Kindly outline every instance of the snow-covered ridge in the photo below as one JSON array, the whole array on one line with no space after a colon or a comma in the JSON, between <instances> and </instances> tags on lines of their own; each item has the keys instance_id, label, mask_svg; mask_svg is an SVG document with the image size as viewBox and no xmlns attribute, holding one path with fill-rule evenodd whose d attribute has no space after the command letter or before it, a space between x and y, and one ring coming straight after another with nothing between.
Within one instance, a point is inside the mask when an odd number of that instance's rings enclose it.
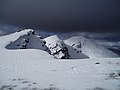
<instances>
[{"instance_id":1,"label":"snow-covered ridge","mask_svg":"<svg viewBox=\"0 0 120 90\"><path fill-rule=\"evenodd\" d=\"M1 36L0 39L0 48L3 49L36 49L43 50L49 53L55 57L55 58L60 59L75 59L92 58L103 58L118 57L118 55L113 52L105 47L104 47L101 45L99 45L92 41L82 36L78 36L72 37L63 41L63 40L60 39L59 36L56 35L50 36L44 39L33 30L31 29L26 29L5 36Z\"/></svg>"},{"instance_id":2,"label":"snow-covered ridge","mask_svg":"<svg viewBox=\"0 0 120 90\"><path fill-rule=\"evenodd\" d=\"M15 41L21 36L25 35L29 32L33 30L31 29L26 29L19 32L16 32L5 36L1 36L0 39L0 47L4 48L9 44L11 43L9 42L14 42Z\"/></svg>"},{"instance_id":3,"label":"snow-covered ridge","mask_svg":"<svg viewBox=\"0 0 120 90\"><path fill-rule=\"evenodd\" d=\"M65 44L69 45L67 46L71 46L78 52L80 52L86 55L90 58L104 58L113 57L117 57L119 56L108 49L100 45L99 45L92 41L84 37L80 36L74 36L76 37L72 37L66 40L64 40Z\"/></svg>"},{"instance_id":4,"label":"snow-covered ridge","mask_svg":"<svg viewBox=\"0 0 120 90\"><path fill-rule=\"evenodd\" d=\"M43 43L44 40L33 30L23 30L25 31L16 32L16 33L0 37L0 90L120 90L120 58L108 58L86 59L73 59L74 58L88 58L87 54L88 55L91 56L90 58L103 54L108 55L104 53L106 53L114 55L116 55L108 49L96 44L92 41L83 37L72 37L64 41L62 40L56 35L45 38L46 42L46 45L53 46L51 50L53 54L57 56L66 55L67 50L69 54L71 59L67 60L58 60L54 59L54 57L45 51L44 51L40 49L39 45L45 45L45 42ZM25 45L26 44L28 45L25 47L21 47L21 45ZM57 51L59 53L53 53ZM40 47L43 49L44 49L44 47ZM27 49L30 48L31 46L31 49Z\"/></svg>"},{"instance_id":5,"label":"snow-covered ridge","mask_svg":"<svg viewBox=\"0 0 120 90\"><path fill-rule=\"evenodd\" d=\"M9 49L37 49L47 51L49 54L49 50L45 44L46 43L44 39L41 39L43 38L34 31L35 30L29 29L24 29L26 30L22 30L15 32L15 33L0 37L0 46L2 49L6 49L4 48Z\"/></svg>"},{"instance_id":6,"label":"snow-covered ridge","mask_svg":"<svg viewBox=\"0 0 120 90\"><path fill-rule=\"evenodd\" d=\"M49 49L51 53L51 56L52 54L55 58L62 59L69 59L70 58L67 47L66 47L65 43L61 40L60 39L57 35L53 35L53 36L48 37L44 39L46 42L46 44Z\"/></svg>"}]
</instances>

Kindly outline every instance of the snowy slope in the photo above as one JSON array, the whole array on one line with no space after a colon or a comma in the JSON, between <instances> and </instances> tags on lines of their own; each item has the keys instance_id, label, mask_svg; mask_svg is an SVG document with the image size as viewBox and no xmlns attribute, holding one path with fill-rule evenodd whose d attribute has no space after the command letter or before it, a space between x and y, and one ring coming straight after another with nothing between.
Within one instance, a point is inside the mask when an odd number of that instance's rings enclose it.
<instances>
[{"instance_id":1,"label":"snowy slope","mask_svg":"<svg viewBox=\"0 0 120 90\"><path fill-rule=\"evenodd\" d=\"M90 40L84 37L80 36L74 36L76 37L72 37L68 39L64 40L65 44L69 45L67 46L72 46L75 50L76 51L84 54L90 58L106 58L113 57L117 57L119 56L106 48L102 46L97 44Z\"/></svg>"},{"instance_id":2,"label":"snowy slope","mask_svg":"<svg viewBox=\"0 0 120 90\"><path fill-rule=\"evenodd\" d=\"M14 33L6 36L1 36L0 39L0 90L120 90L120 58L96 59L81 59L57 60L46 52L42 50L38 49L9 49L11 48L7 49L4 47L8 46L12 48L13 47L9 44L12 42L13 43L23 40L24 39L20 39L22 36L26 38L26 34L27 35L33 30L29 29L23 31ZM60 39L56 36L52 36L56 38L52 39L49 39L48 37L48 41L53 42L53 44ZM63 48L64 44L66 46L63 41L60 40L59 45ZM37 37L33 35L34 36L29 36L36 41L38 40L39 41ZM32 43L30 45L34 46L32 42L33 41L29 41ZM81 51L83 50L78 48L80 52ZM46 45L50 45L47 42ZM78 46L74 45L72 46L76 47ZM57 47L55 50L58 49Z\"/></svg>"},{"instance_id":3,"label":"snowy slope","mask_svg":"<svg viewBox=\"0 0 120 90\"><path fill-rule=\"evenodd\" d=\"M54 36L50 36L44 39L46 41L46 45L49 49L51 51L51 55L54 55L55 58L60 59L66 59L70 58L68 51L68 48L67 50L66 46L62 40L60 40L60 38L56 35L52 35Z\"/></svg>"},{"instance_id":4,"label":"snowy slope","mask_svg":"<svg viewBox=\"0 0 120 90\"><path fill-rule=\"evenodd\" d=\"M71 46L67 45L66 46L68 50L68 54L69 53L71 59L83 59L90 58L88 56L84 54L80 51L78 51Z\"/></svg>"},{"instance_id":5,"label":"snowy slope","mask_svg":"<svg viewBox=\"0 0 120 90\"><path fill-rule=\"evenodd\" d=\"M56 35L50 36L44 39L42 39L42 37L37 34L34 30L30 29L27 29L8 35L0 37L0 46L3 50L4 48L11 49L36 49L43 50L48 52L56 58L61 59L66 59L70 58L75 59L92 58L103 58L116 57L119 56L108 49L100 45L96 44L92 41L81 36L72 37L66 40L62 40Z\"/></svg>"},{"instance_id":6,"label":"snowy slope","mask_svg":"<svg viewBox=\"0 0 120 90\"><path fill-rule=\"evenodd\" d=\"M46 43L42 38L42 37L37 34L36 33L34 30L30 29L25 29L27 30L23 30L19 32L18 32L8 35L7 35L2 38L0 38L1 39L7 39L6 41L6 44L3 46L6 47L8 49L37 49L44 50L48 52L49 52L49 51L46 45L44 44ZM1 44L3 43L2 41ZM8 39L6 38L10 38Z\"/></svg>"},{"instance_id":7,"label":"snowy slope","mask_svg":"<svg viewBox=\"0 0 120 90\"><path fill-rule=\"evenodd\" d=\"M27 35L29 31L30 33L31 29L26 29L28 30L24 30L20 32L16 32L5 36L1 36L0 39L0 48L4 49L2 48L4 48L12 42L16 41L17 39L24 35Z\"/></svg>"},{"instance_id":8,"label":"snowy slope","mask_svg":"<svg viewBox=\"0 0 120 90\"><path fill-rule=\"evenodd\" d=\"M68 60L70 61L64 60L56 60L49 55L47 53L40 50L26 49L22 49L24 50L1 50L0 53L0 90L11 90L9 89L16 90L120 90L120 86L119 88L120 82L120 75L119 77L120 69L120 59L118 58L110 59L112 58L104 59L88 59L82 60L84 59L78 60Z\"/></svg>"}]
</instances>

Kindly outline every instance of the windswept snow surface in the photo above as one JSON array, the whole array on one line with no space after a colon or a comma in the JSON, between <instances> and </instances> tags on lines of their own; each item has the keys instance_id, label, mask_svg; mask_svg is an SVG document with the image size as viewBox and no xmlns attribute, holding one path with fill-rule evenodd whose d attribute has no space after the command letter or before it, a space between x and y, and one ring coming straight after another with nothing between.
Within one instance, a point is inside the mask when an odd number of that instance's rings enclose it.
<instances>
[{"instance_id":1,"label":"windswept snow surface","mask_svg":"<svg viewBox=\"0 0 120 90\"><path fill-rule=\"evenodd\" d=\"M118 58L110 59L112 58L104 59L94 59L68 60L56 60L47 53L40 50L27 49L23 50L0 50L0 86L1 90L9 90L10 87L14 90L64 90L113 90L120 90L120 59ZM94 88L103 88L101 89L92 89Z\"/></svg>"},{"instance_id":2,"label":"windswept snow surface","mask_svg":"<svg viewBox=\"0 0 120 90\"><path fill-rule=\"evenodd\" d=\"M84 37L80 36L74 36L76 37L72 37L68 39L64 40L65 44L69 45L67 46L72 46L76 51L81 52L90 58L109 58L112 57L110 58L117 57L119 56L108 49L102 46L97 44L90 40Z\"/></svg>"},{"instance_id":3,"label":"windswept snow surface","mask_svg":"<svg viewBox=\"0 0 120 90\"><path fill-rule=\"evenodd\" d=\"M120 90L120 58L112 58L104 59L106 58L96 59L77 59L61 60L55 59L48 53L42 50L32 49L19 49L9 50L5 48L11 41L13 42L23 35L26 35L30 30L24 30L26 31L16 32L16 33L5 36L1 36L0 39L0 90Z\"/></svg>"}]
</instances>

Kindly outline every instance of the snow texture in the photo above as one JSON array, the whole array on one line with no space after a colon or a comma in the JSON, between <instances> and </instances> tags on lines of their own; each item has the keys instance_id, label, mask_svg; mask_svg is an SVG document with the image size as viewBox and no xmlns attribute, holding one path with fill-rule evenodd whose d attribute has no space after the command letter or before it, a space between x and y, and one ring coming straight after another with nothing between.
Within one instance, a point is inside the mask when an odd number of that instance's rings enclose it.
<instances>
[{"instance_id":1,"label":"snow texture","mask_svg":"<svg viewBox=\"0 0 120 90\"><path fill-rule=\"evenodd\" d=\"M0 90L120 90L120 58L116 57L117 58L109 58L81 59L71 59L67 60L65 59L61 60L55 59L52 55L41 49L45 49L43 47L39 48L35 45L33 45L32 41L30 41L32 46L36 47L39 49L17 49L16 43L19 41L22 43L26 41L20 37L26 38L25 39L29 37L25 35L31 34L29 38L31 38L35 40L34 44L38 44L36 40L41 41L45 41L40 38L40 40L36 36L36 34L32 36L32 29L29 29L18 32L5 36L1 36L0 39ZM104 56L103 54L108 57L110 54L114 56L115 54L112 53L112 52L105 48L101 46L99 46L85 38L81 37L74 37L64 41L69 46L75 49L76 48L77 49L75 52L79 51L79 53L84 53L82 54L87 55L90 57ZM59 36L54 36L44 39L49 42L45 44L48 46L50 42L54 42L52 44L60 42L59 43L59 47L60 47L64 48L66 46L63 41L62 41L57 37ZM16 46L16 48L12 47L12 43ZM5 48L9 46L9 49ZM59 49L60 48L56 48L55 50ZM80 47L82 48L77 48ZM89 52L92 51L91 53Z\"/></svg>"},{"instance_id":2,"label":"snow texture","mask_svg":"<svg viewBox=\"0 0 120 90\"><path fill-rule=\"evenodd\" d=\"M3 36L1 36L0 41L0 48L1 46L3 50L4 48L4 47L8 49L37 49L46 51L55 57L55 58L60 59L76 59L93 58L101 58L118 57L118 55L113 52L105 47L104 47L101 45L99 45L92 41L84 37L80 36L71 37L71 38L64 40L64 41L60 39L57 35L50 36L44 39L33 30L31 29L25 29L9 35Z\"/></svg>"},{"instance_id":3,"label":"snow texture","mask_svg":"<svg viewBox=\"0 0 120 90\"><path fill-rule=\"evenodd\" d=\"M43 50L49 52L49 50L45 44L46 44L45 40L43 39L42 38L42 37L38 35L35 31L31 29L32 30L22 30L28 32L23 34L24 35L19 35L19 39L18 37L15 41L12 41L11 39L10 44L9 44L5 47L8 49L38 49ZM14 35L19 34L23 31L15 33L16 34ZM11 33L10 37L12 35Z\"/></svg>"},{"instance_id":4,"label":"snow texture","mask_svg":"<svg viewBox=\"0 0 120 90\"><path fill-rule=\"evenodd\" d=\"M61 40L59 38L57 35L53 35L53 36L48 37L44 39L46 42L47 47L50 49L51 53L52 56L53 54L55 58L60 59L69 59L70 58L67 47L66 47L65 43Z\"/></svg>"},{"instance_id":5,"label":"snow texture","mask_svg":"<svg viewBox=\"0 0 120 90\"><path fill-rule=\"evenodd\" d=\"M118 57L118 55L114 53L110 50L100 45L99 45L92 41L84 37L80 36L74 36L76 37L72 37L68 39L64 40L65 44L67 44L69 46L73 47L78 54L79 52L82 53L90 58L106 58L113 57L111 58L116 57Z\"/></svg>"}]
</instances>

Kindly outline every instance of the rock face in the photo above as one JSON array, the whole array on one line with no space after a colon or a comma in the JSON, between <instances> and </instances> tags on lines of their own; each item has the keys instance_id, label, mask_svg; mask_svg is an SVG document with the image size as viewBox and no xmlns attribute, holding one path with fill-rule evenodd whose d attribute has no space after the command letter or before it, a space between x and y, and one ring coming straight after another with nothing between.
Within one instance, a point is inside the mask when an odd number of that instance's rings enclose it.
<instances>
[{"instance_id":1,"label":"rock face","mask_svg":"<svg viewBox=\"0 0 120 90\"><path fill-rule=\"evenodd\" d=\"M68 50L64 42L61 40L60 39L57 35L53 35L53 36L48 37L44 39L46 41L46 45L49 49L51 53L51 56L52 54L55 58L60 59L69 59L70 57L69 52L68 54Z\"/></svg>"},{"instance_id":2,"label":"rock face","mask_svg":"<svg viewBox=\"0 0 120 90\"><path fill-rule=\"evenodd\" d=\"M84 37L80 36L74 36L76 37L72 37L66 40L64 40L65 44L69 46L74 48L74 50L78 53L82 53L88 57L91 58L107 58L114 57L118 57L118 55L114 53L110 50L102 46L97 44L90 40Z\"/></svg>"},{"instance_id":3,"label":"rock face","mask_svg":"<svg viewBox=\"0 0 120 90\"><path fill-rule=\"evenodd\" d=\"M12 42L8 45L5 47L8 49L38 49L43 50L49 52L49 50L45 44L46 44L46 42L43 38L42 40L42 37L37 34L34 30L30 30L27 34L23 35L20 36L16 41Z\"/></svg>"}]
</instances>

